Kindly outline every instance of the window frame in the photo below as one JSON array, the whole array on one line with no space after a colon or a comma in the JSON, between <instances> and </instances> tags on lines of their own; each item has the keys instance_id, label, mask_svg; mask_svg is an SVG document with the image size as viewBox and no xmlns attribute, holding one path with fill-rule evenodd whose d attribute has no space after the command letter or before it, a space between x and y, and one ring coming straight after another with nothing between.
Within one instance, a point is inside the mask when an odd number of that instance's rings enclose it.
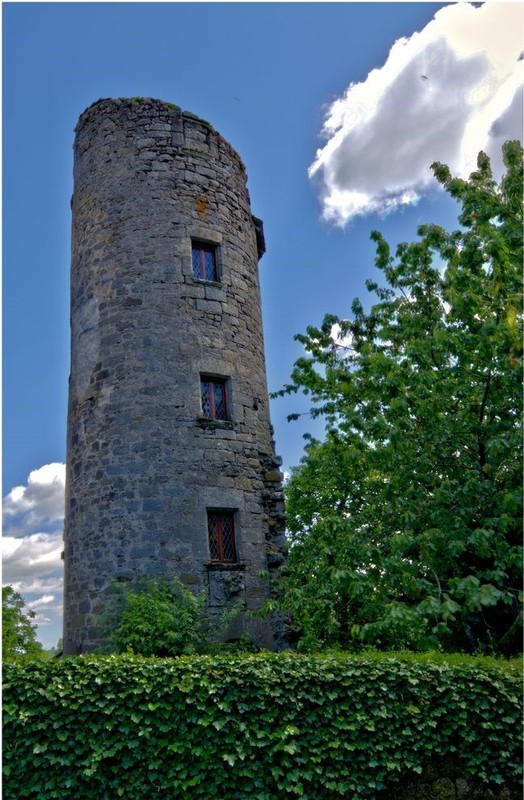
<instances>
[{"instance_id":1,"label":"window frame","mask_svg":"<svg viewBox=\"0 0 524 800\"><path fill-rule=\"evenodd\" d=\"M205 373L200 373L200 394L202 415L204 419L221 422L226 422L231 420L230 411L229 386L229 379L221 376L212 375ZM216 413L216 409L217 405L215 391L215 386L220 386L223 390L223 397L224 415L219 417ZM207 415L204 409L205 402L204 389L204 384L208 384L211 388L208 400L211 414Z\"/></svg>"},{"instance_id":2,"label":"window frame","mask_svg":"<svg viewBox=\"0 0 524 800\"><path fill-rule=\"evenodd\" d=\"M216 284L221 282L221 274L219 256L219 246L214 242L207 241L196 238L191 238L191 266L193 278L200 282L212 283ZM206 273L205 253L211 253L213 260L213 277L209 278ZM195 267L194 254L199 252L199 274L196 273Z\"/></svg>"},{"instance_id":3,"label":"window frame","mask_svg":"<svg viewBox=\"0 0 524 800\"><path fill-rule=\"evenodd\" d=\"M236 510L232 509L214 508L207 508L207 531L209 555L211 564L239 564L235 520L236 514ZM224 520L227 520L231 528L230 532L226 531L226 535L231 537L229 542L225 545L224 536ZM232 558L224 558L224 551L229 548L232 552ZM216 536L216 546L212 544L212 536ZM216 557L213 556L213 549L216 549ZM213 521L214 531L211 530L211 525Z\"/></svg>"}]
</instances>

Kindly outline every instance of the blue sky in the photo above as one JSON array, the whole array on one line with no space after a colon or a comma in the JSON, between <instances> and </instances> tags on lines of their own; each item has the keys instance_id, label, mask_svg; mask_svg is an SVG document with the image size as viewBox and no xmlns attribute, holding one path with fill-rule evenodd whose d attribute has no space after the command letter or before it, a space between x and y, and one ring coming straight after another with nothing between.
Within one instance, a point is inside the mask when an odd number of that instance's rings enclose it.
<instances>
[{"instance_id":1,"label":"blue sky","mask_svg":"<svg viewBox=\"0 0 524 800\"><path fill-rule=\"evenodd\" d=\"M263 218L267 250L260 263L267 369L271 391L285 384L301 348L292 337L330 312L345 316L355 295L367 301L366 278L375 277L372 229L379 229L392 244L415 238L417 226L427 221L453 227L457 210L431 179L430 163L441 159L463 175L472 171L479 148L496 154L505 138L522 138L521 61L522 8L519 4L490 2L483 5L428 3L3 3L3 409L4 581L13 584L38 614L39 638L49 647L60 637L61 567L60 561L69 348L69 276L73 129L82 110L101 97L151 96L167 100L208 120L237 149L247 167L253 214ZM307 417L288 424L286 414L308 410L305 401L288 397L271 403L276 445L287 471L300 460L304 432L315 430Z\"/></svg>"}]
</instances>

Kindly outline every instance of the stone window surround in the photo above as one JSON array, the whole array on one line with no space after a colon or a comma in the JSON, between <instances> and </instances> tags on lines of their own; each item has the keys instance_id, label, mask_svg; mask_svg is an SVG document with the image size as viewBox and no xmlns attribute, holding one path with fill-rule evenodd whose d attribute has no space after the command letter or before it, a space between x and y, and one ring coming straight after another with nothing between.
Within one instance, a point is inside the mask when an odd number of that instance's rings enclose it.
<instances>
[{"instance_id":1,"label":"stone window surround","mask_svg":"<svg viewBox=\"0 0 524 800\"><path fill-rule=\"evenodd\" d=\"M204 566L210 570L226 570L245 569L245 558L243 550L243 532L246 521L245 512L245 499L243 490L220 487L202 487L198 494L198 527L203 533L201 541L207 551L208 549L207 518L208 511L228 511L234 513L236 548L237 561L233 563L227 562L214 562L204 557Z\"/></svg>"},{"instance_id":2,"label":"stone window surround","mask_svg":"<svg viewBox=\"0 0 524 800\"><path fill-rule=\"evenodd\" d=\"M227 572L242 571L246 570L246 563L237 560L236 562L226 562L210 561L204 562L205 569L209 572Z\"/></svg>"},{"instance_id":3,"label":"stone window surround","mask_svg":"<svg viewBox=\"0 0 524 800\"><path fill-rule=\"evenodd\" d=\"M188 235L186 240L187 256L182 259L182 271L186 278L192 281L196 284L209 284L215 286L222 286L224 273L223 244L223 238L222 234L208 228L202 227L193 227L188 230ZM193 270L192 257L192 247L193 243L213 246L215 250L217 277L218 281L211 281L204 279L195 277Z\"/></svg>"},{"instance_id":4,"label":"stone window surround","mask_svg":"<svg viewBox=\"0 0 524 800\"><path fill-rule=\"evenodd\" d=\"M208 383L214 386L218 386L223 387L225 396L225 416L216 416L214 412L210 415L205 415L202 407L201 412L202 419L209 420L216 422L232 422L231 409L231 380L229 376L205 373L200 373L201 402L203 407L203 383ZM214 387L210 393L210 400L211 410L214 411Z\"/></svg>"},{"instance_id":5,"label":"stone window surround","mask_svg":"<svg viewBox=\"0 0 524 800\"><path fill-rule=\"evenodd\" d=\"M215 284L220 283L220 277L218 265L218 248L215 244L204 242L200 240L192 239L192 254L193 276L198 281Z\"/></svg>"},{"instance_id":6,"label":"stone window surround","mask_svg":"<svg viewBox=\"0 0 524 800\"><path fill-rule=\"evenodd\" d=\"M241 408L241 399L238 395L238 389L231 375L231 365L221 359L207 357L198 360L194 365L194 369L199 371L195 377L195 388L198 392L198 398L196 401L196 408L200 410L196 414L197 421L207 427L208 426L218 427L226 429L233 429L235 420L235 408ZM213 419L203 416L201 401L201 385L200 381L203 376L226 381L226 385L228 416L228 420Z\"/></svg>"},{"instance_id":7,"label":"stone window surround","mask_svg":"<svg viewBox=\"0 0 524 800\"><path fill-rule=\"evenodd\" d=\"M208 531L208 545L210 552L210 558L207 563L210 565L220 565L237 566L238 564L238 514L238 509L232 508L212 508L208 507L206 511ZM234 557L230 559L223 558L211 558L210 523L212 515L218 517L222 524L223 518L227 518L231 521L233 538L232 547ZM217 530L217 548L219 552L223 552L223 546L222 529L219 534Z\"/></svg>"}]
</instances>

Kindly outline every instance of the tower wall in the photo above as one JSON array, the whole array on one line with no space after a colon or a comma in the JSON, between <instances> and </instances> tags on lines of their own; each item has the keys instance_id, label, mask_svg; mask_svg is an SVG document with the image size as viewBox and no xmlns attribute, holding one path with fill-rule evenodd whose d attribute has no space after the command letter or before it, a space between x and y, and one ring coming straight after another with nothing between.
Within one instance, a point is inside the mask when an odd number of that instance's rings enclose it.
<instances>
[{"instance_id":1,"label":"tower wall","mask_svg":"<svg viewBox=\"0 0 524 800\"><path fill-rule=\"evenodd\" d=\"M208 123L157 99L100 100L81 115L75 137L71 286L71 341L65 531L64 650L67 654L89 651L103 642L99 618L112 581L132 581L140 575L177 575L189 588L205 590L214 610L239 600L250 610L262 606L268 590L259 573L277 568L283 559L283 507L278 460L274 454L268 407L257 260L264 249L262 225L251 213L244 166L235 151ZM211 559L207 522L209 509L233 513L237 552L234 564ZM213 419L202 403L201 376L224 382L227 398L227 419ZM214 250L219 274L210 279L195 276L191 251L196 242ZM258 622L252 631L260 644L270 648L274 642L267 624Z\"/></svg>"}]
</instances>

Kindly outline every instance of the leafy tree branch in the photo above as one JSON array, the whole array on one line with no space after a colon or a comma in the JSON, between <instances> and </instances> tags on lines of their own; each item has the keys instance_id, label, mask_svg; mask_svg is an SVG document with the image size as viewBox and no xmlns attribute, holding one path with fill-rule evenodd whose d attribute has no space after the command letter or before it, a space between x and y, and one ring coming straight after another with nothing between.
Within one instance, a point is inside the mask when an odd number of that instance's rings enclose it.
<instances>
[{"instance_id":1,"label":"leafy tree branch","mask_svg":"<svg viewBox=\"0 0 524 800\"><path fill-rule=\"evenodd\" d=\"M380 647L440 648L509 653L519 650L521 561L522 343L522 148L519 142L506 142L503 152L506 173L497 186L487 156L480 152L476 171L466 180L453 177L445 164L433 163L435 177L460 204L459 228L451 233L436 225L421 225L417 242L399 244L394 255L379 231L371 235L376 244L376 263L386 283L367 282L376 300L368 312L357 298L346 320L327 314L320 326L310 326L296 337L304 346L304 355L295 363L290 383L276 394L303 393L311 399L311 416L325 418L325 441L309 440L303 462L294 469L286 490L292 545L284 601L302 630L304 647L335 646L355 649L367 642Z\"/></svg>"}]
</instances>

